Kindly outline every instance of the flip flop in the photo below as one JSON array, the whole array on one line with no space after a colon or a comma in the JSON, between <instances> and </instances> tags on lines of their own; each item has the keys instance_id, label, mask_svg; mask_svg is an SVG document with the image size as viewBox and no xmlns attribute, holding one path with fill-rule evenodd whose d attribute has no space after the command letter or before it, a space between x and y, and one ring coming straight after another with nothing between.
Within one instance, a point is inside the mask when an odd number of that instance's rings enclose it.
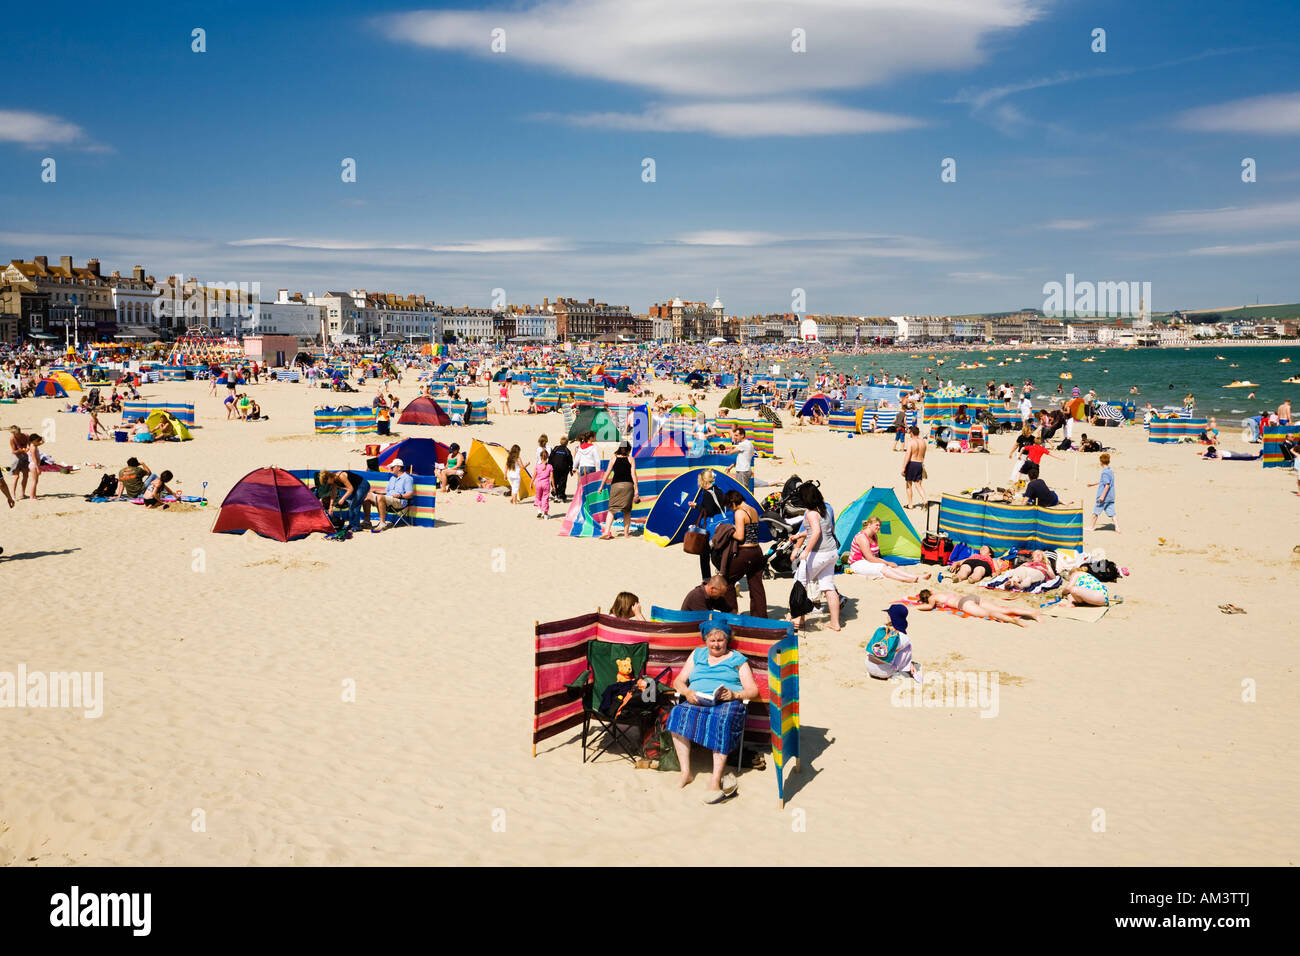
<instances>
[{"instance_id":1,"label":"flip flop","mask_svg":"<svg viewBox=\"0 0 1300 956\"><path fill-rule=\"evenodd\" d=\"M705 805L712 805L720 803L727 798L726 792L719 790L717 791L709 791L705 796L702 801Z\"/></svg>"}]
</instances>

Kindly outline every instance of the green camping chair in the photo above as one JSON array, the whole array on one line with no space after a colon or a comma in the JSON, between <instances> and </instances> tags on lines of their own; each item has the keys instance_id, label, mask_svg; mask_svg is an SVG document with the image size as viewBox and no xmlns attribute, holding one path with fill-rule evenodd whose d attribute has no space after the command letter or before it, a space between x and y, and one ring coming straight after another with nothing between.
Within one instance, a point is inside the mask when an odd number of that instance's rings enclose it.
<instances>
[{"instance_id":1,"label":"green camping chair","mask_svg":"<svg viewBox=\"0 0 1300 956\"><path fill-rule=\"evenodd\" d=\"M606 732L598 746L595 740L590 741L592 761L621 742L629 759L634 762L643 755L643 741L653 727L661 704L672 692L672 688L659 680L671 672L666 667L654 680L656 694L647 702L632 682L625 690L606 695L606 689L617 683L618 671L617 661L630 657L634 681L645 676L649 645L645 642L629 644L592 640L587 644L587 667L568 687L570 693L583 698L582 761L587 762L592 720L598 724L597 739L600 731ZM620 710L628 690L632 696Z\"/></svg>"}]
</instances>

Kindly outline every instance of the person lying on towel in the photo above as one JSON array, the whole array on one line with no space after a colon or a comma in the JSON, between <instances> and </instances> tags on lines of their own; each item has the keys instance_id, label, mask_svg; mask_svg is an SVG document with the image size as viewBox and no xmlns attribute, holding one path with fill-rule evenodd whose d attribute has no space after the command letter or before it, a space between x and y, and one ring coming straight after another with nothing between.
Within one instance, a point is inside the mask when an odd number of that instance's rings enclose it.
<instances>
[{"instance_id":1,"label":"person lying on towel","mask_svg":"<svg viewBox=\"0 0 1300 956\"><path fill-rule=\"evenodd\" d=\"M1032 610L1001 607L991 604L983 604L981 596L970 594L963 595L952 592L934 592L924 589L919 592L917 610L928 611L938 608L950 608L961 612L969 616L989 619L1005 623L1013 623L1022 627L1026 626L1021 618L1027 618L1037 621L1042 620L1039 612Z\"/></svg>"},{"instance_id":2,"label":"person lying on towel","mask_svg":"<svg viewBox=\"0 0 1300 956\"><path fill-rule=\"evenodd\" d=\"M673 686L685 701L673 707L665 726L672 736L681 771L680 785L684 787L691 781L690 758L691 743L696 743L712 751L712 771L704 803L717 804L736 791L736 780L732 774L723 775L728 755L740 745L746 718L746 701L757 699L760 695L750 664L742 653L730 649L731 627L725 620L711 620L699 624L705 645L694 650L679 671Z\"/></svg>"},{"instance_id":3,"label":"person lying on towel","mask_svg":"<svg viewBox=\"0 0 1300 956\"><path fill-rule=\"evenodd\" d=\"M1206 460L1257 460L1261 457L1258 455L1248 455L1227 449L1219 450L1214 445L1210 445L1204 453L1198 455L1199 458Z\"/></svg>"}]
</instances>

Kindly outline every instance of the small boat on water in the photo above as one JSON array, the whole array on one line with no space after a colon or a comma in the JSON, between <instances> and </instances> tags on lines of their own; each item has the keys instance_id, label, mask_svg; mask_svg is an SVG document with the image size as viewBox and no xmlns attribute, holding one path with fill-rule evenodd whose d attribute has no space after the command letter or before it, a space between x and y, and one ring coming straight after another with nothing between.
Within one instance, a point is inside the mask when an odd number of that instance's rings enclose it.
<instances>
[{"instance_id":1,"label":"small boat on water","mask_svg":"<svg viewBox=\"0 0 1300 956\"><path fill-rule=\"evenodd\" d=\"M1248 380L1244 381L1235 381L1223 387L1226 388L1258 387L1257 384Z\"/></svg>"},{"instance_id":2,"label":"small boat on water","mask_svg":"<svg viewBox=\"0 0 1300 956\"><path fill-rule=\"evenodd\" d=\"M1286 364L1291 362L1293 360L1289 357L1278 360L1280 364Z\"/></svg>"},{"instance_id":3,"label":"small boat on water","mask_svg":"<svg viewBox=\"0 0 1300 956\"><path fill-rule=\"evenodd\" d=\"M1063 380L1072 380L1072 373L1066 373L1061 373L1059 377Z\"/></svg>"},{"instance_id":4,"label":"small boat on water","mask_svg":"<svg viewBox=\"0 0 1300 956\"><path fill-rule=\"evenodd\" d=\"M1228 367L1233 368L1238 368L1239 366L1237 363L1233 363Z\"/></svg>"},{"instance_id":5,"label":"small boat on water","mask_svg":"<svg viewBox=\"0 0 1300 956\"><path fill-rule=\"evenodd\" d=\"M1284 384L1300 384L1300 377L1292 377L1290 378L1282 380Z\"/></svg>"},{"instance_id":6,"label":"small boat on water","mask_svg":"<svg viewBox=\"0 0 1300 956\"><path fill-rule=\"evenodd\" d=\"M1217 355L1215 356L1216 360L1225 360L1225 357L1221 355Z\"/></svg>"}]
</instances>

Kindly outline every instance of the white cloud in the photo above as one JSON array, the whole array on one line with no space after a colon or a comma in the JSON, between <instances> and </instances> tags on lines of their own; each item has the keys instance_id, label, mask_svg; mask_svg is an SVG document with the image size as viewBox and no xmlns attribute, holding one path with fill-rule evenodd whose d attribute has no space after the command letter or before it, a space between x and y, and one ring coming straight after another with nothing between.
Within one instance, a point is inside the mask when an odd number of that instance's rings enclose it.
<instances>
[{"instance_id":1,"label":"white cloud","mask_svg":"<svg viewBox=\"0 0 1300 956\"><path fill-rule=\"evenodd\" d=\"M714 230L684 234L667 243L688 246L709 246L717 248L773 248L820 257L826 262L859 259L893 259L929 262L959 261L978 257L978 253L945 245L922 237L880 234L820 233L784 235L755 231Z\"/></svg>"},{"instance_id":2,"label":"white cloud","mask_svg":"<svg viewBox=\"0 0 1300 956\"><path fill-rule=\"evenodd\" d=\"M1295 252L1300 250L1300 239L1236 245L1219 245L1195 248L1187 251L1189 255L1202 256L1263 256Z\"/></svg>"},{"instance_id":3,"label":"white cloud","mask_svg":"<svg viewBox=\"0 0 1300 956\"><path fill-rule=\"evenodd\" d=\"M1095 228L1098 224L1097 220L1079 219L1074 219L1064 218L1050 221L1042 225L1041 228L1050 230L1061 231L1081 231Z\"/></svg>"},{"instance_id":4,"label":"white cloud","mask_svg":"<svg viewBox=\"0 0 1300 956\"><path fill-rule=\"evenodd\" d=\"M12 142L32 147L61 145L88 148L93 146L85 131L77 125L56 116L16 110L0 110L0 142Z\"/></svg>"},{"instance_id":5,"label":"white cloud","mask_svg":"<svg viewBox=\"0 0 1300 956\"><path fill-rule=\"evenodd\" d=\"M711 230L692 233L678 237L676 241L690 245L721 246L750 246L767 245L783 241L778 234L754 231Z\"/></svg>"},{"instance_id":6,"label":"white cloud","mask_svg":"<svg viewBox=\"0 0 1300 956\"><path fill-rule=\"evenodd\" d=\"M229 241L228 245L239 247L249 246L328 251L385 251L483 254L559 252L570 251L573 247L568 241L554 237L529 237L452 240L428 244L415 244L380 242L363 242L354 240L321 238L276 238L253 238Z\"/></svg>"},{"instance_id":7,"label":"white cloud","mask_svg":"<svg viewBox=\"0 0 1300 956\"><path fill-rule=\"evenodd\" d=\"M1018 281L1018 277L996 273L979 271L972 272L949 272L947 277L959 282L1007 282Z\"/></svg>"},{"instance_id":8,"label":"white cloud","mask_svg":"<svg viewBox=\"0 0 1300 956\"><path fill-rule=\"evenodd\" d=\"M440 50L456 50L495 59L503 64L516 61L572 74L685 96L748 97L800 91L850 89L896 81L900 75L971 67L985 60L984 43L995 31L1024 26L1036 19L1045 0L768 0L656 0L652 3L623 0L542 0L516 10L472 11L423 11L380 17L377 25L390 39ZM807 53L792 53L792 29L806 30ZM505 29L506 52L491 53L491 30Z\"/></svg>"},{"instance_id":9,"label":"white cloud","mask_svg":"<svg viewBox=\"0 0 1300 956\"><path fill-rule=\"evenodd\" d=\"M651 106L639 113L539 114L538 119L559 119L576 126L623 130L662 132L699 132L728 137L800 136L879 133L916 128L925 125L922 121L899 115L845 107L805 99L750 102L711 102Z\"/></svg>"},{"instance_id":10,"label":"white cloud","mask_svg":"<svg viewBox=\"0 0 1300 956\"><path fill-rule=\"evenodd\" d=\"M1263 95L1185 111L1175 118L1174 125L1182 129L1205 132L1222 132L1264 135L1300 135L1300 92Z\"/></svg>"},{"instance_id":11,"label":"white cloud","mask_svg":"<svg viewBox=\"0 0 1300 956\"><path fill-rule=\"evenodd\" d=\"M1160 232L1192 232L1230 230L1259 230L1300 226L1300 199L1285 202L1247 206L1234 206L1203 210L1189 210L1146 217L1144 224L1148 230Z\"/></svg>"}]
</instances>

